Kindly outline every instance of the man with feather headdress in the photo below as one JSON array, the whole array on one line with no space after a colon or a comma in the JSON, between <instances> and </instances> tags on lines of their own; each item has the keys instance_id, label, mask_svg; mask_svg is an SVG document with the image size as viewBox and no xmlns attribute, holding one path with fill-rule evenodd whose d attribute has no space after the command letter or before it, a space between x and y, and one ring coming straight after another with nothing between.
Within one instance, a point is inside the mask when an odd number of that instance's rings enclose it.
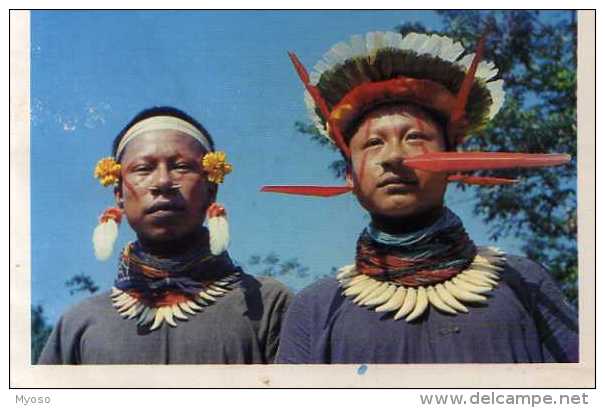
<instances>
[{"instance_id":1,"label":"man with feather headdress","mask_svg":"<svg viewBox=\"0 0 605 408\"><path fill-rule=\"evenodd\" d=\"M534 155L513 153L460 152L459 148L466 138L476 133L498 112L504 101L503 84L493 63L480 61L484 41L480 41L476 54L466 54L462 45L445 36L372 32L335 45L314 68L310 76L294 54L289 54L306 88L305 100L315 127L337 146L347 163L346 185L334 187L314 186L265 186L264 191L327 197L352 191L372 219L358 239L355 262L340 269L337 277L320 280L298 294L286 315L277 360L281 363L419 363L578 362L577 317L546 270L530 260L502 253L498 249L479 246L468 236L459 217L444 204L445 189L451 181L487 186L512 183L516 180L467 174L472 170L559 165L569 161L567 154Z\"/></svg>"}]
</instances>

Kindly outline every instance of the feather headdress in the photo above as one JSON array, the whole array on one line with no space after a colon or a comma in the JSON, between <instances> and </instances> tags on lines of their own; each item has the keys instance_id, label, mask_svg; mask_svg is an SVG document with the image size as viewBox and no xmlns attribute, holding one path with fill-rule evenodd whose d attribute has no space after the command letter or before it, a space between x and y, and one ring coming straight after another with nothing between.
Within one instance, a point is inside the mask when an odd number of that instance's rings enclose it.
<instances>
[{"instance_id":1,"label":"feather headdress","mask_svg":"<svg viewBox=\"0 0 605 408\"><path fill-rule=\"evenodd\" d=\"M384 91L374 98L365 97L369 103L379 103L388 98L419 103L448 117L455 104L455 98L471 67L475 53L466 54L462 45L445 36L410 33L405 36L392 32L369 32L365 36L353 35L349 42L341 42L332 47L315 66L309 76L310 84L318 89L329 110L346 107L346 97L364 84L384 82ZM468 122L466 129L467 134L480 129L497 114L504 101L503 81L494 79L499 72L492 62L480 61L476 69L464 113ZM324 135L330 138L326 123L308 90L305 94L305 101L312 121ZM399 78L408 79L397 89L397 82L385 82ZM357 106L363 110L372 106ZM363 113L357 109L356 114Z\"/></svg>"}]
</instances>

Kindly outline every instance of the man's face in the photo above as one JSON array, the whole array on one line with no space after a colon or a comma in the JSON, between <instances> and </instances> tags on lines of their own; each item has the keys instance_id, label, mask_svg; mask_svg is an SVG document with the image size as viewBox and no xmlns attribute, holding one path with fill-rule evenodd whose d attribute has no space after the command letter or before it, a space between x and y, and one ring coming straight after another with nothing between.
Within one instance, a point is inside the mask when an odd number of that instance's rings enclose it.
<instances>
[{"instance_id":1,"label":"man's face","mask_svg":"<svg viewBox=\"0 0 605 408\"><path fill-rule=\"evenodd\" d=\"M194 233L204 221L205 213L210 203L214 201L216 189L207 179L201 168L200 159L205 152L200 143L188 135L173 130L150 131L130 141L121 157L122 173L121 187L116 191L116 198L123 201L123 208L129 223L141 240L158 243L174 241Z\"/></svg>"},{"instance_id":2,"label":"man's face","mask_svg":"<svg viewBox=\"0 0 605 408\"><path fill-rule=\"evenodd\" d=\"M378 108L367 115L351 139L350 144L352 169L347 176L347 181L354 191L361 205L372 215L389 218L407 217L433 210L443 205L443 198L447 184L446 174L426 172L405 167L403 161L407 157L412 157L427 152L445 150L444 134L438 124L425 112L411 105L397 105Z\"/></svg>"}]
</instances>

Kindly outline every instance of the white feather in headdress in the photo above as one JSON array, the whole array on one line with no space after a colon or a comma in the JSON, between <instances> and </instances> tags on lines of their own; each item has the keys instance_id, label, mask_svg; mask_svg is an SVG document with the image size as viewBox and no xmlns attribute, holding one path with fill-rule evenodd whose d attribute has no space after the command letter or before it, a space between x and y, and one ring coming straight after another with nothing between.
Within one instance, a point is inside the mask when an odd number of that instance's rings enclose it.
<instances>
[{"instance_id":1,"label":"white feather in headdress","mask_svg":"<svg viewBox=\"0 0 605 408\"><path fill-rule=\"evenodd\" d=\"M392 32L369 32L365 36L355 35L351 37L349 43L340 42L333 46L315 65L309 77L312 85L317 86L323 74L352 59L362 57L373 57L382 49L408 50L420 55L428 55L459 66L461 72L467 72L473 58L473 53L462 56L465 50L461 44L448 37L435 34L408 33L404 38L400 33ZM493 118L502 106L504 101L503 80L492 81L494 77L498 74L498 70L492 62L483 61L479 64L476 74L476 79L484 83L485 88L489 91L492 102L489 108L488 119ZM310 118L319 131L331 141L323 121L316 112L317 106L305 90L305 100Z\"/></svg>"}]
</instances>

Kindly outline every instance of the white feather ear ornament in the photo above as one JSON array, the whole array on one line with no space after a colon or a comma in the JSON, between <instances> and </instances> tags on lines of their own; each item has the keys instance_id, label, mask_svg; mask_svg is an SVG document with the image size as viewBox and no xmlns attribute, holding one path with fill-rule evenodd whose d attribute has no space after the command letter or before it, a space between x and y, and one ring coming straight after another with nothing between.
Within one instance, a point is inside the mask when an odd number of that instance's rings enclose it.
<instances>
[{"instance_id":1,"label":"white feather ear ornament","mask_svg":"<svg viewBox=\"0 0 605 408\"><path fill-rule=\"evenodd\" d=\"M115 207L106 209L99 219L99 223L94 229L92 241L96 258L101 261L106 261L112 254L114 245L118 235L118 226L121 220L122 214L122 209Z\"/></svg>"},{"instance_id":2,"label":"white feather ear ornament","mask_svg":"<svg viewBox=\"0 0 605 408\"><path fill-rule=\"evenodd\" d=\"M221 205L213 202L207 210L207 223L209 234L209 241L211 253L216 256L222 254L228 248L230 236L229 235L229 226L227 221L225 208Z\"/></svg>"}]
</instances>

